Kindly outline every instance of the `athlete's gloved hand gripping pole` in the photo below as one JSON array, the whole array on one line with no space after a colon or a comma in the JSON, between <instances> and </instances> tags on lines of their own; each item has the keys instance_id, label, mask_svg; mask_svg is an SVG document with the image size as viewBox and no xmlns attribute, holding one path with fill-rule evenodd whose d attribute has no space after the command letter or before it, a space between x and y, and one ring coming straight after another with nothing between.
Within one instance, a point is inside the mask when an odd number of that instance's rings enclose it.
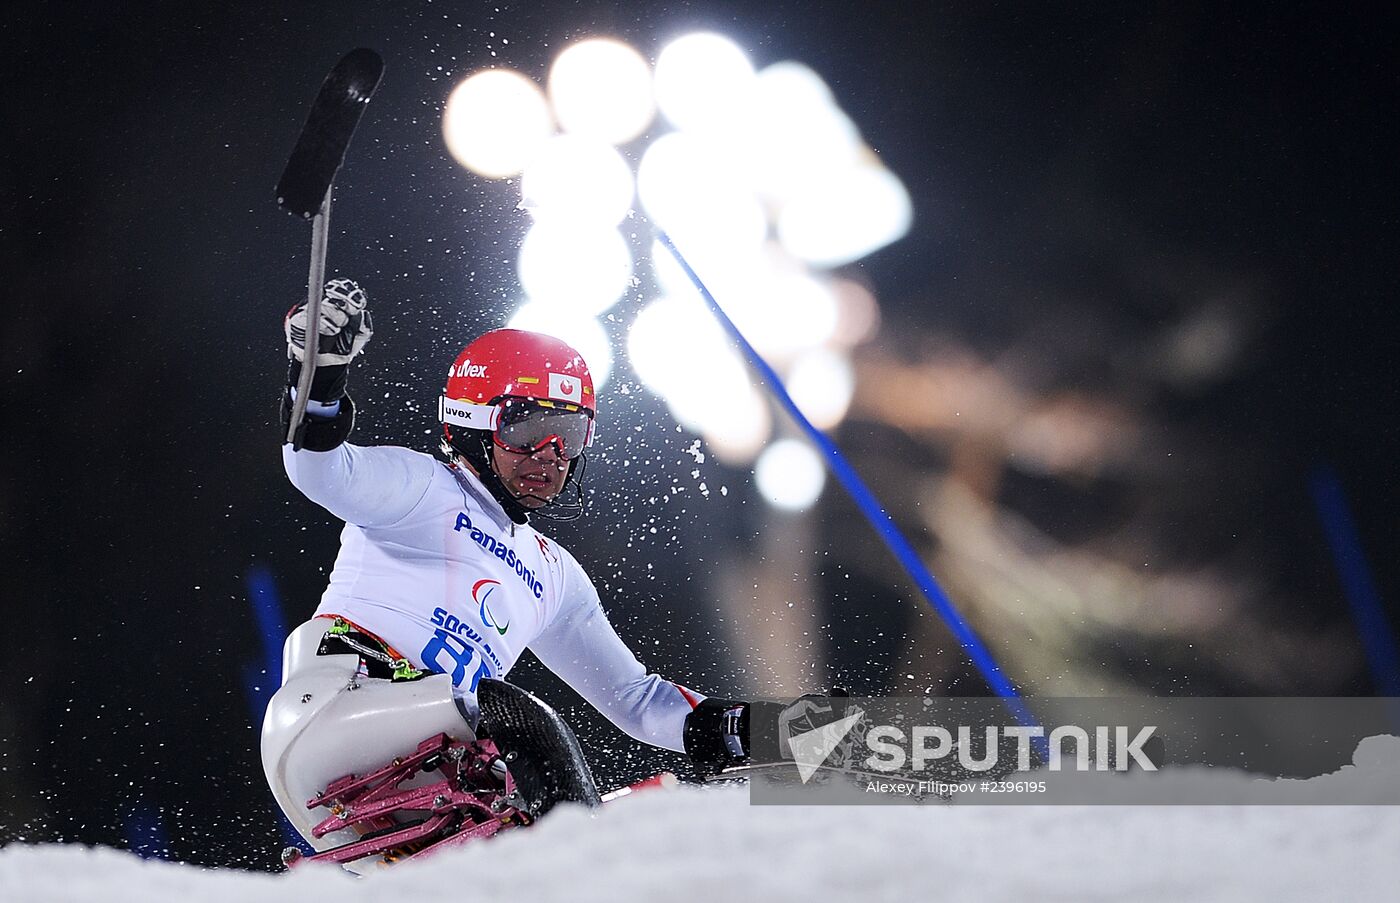
<instances>
[{"instance_id":1,"label":"athlete's gloved hand gripping pole","mask_svg":"<svg viewBox=\"0 0 1400 903\"><path fill-rule=\"evenodd\" d=\"M686 752L701 778L717 775L727 769L749 763L751 747L750 729L751 709L750 703L709 697L702 701L686 717L683 738Z\"/></svg>"},{"instance_id":2,"label":"athlete's gloved hand gripping pole","mask_svg":"<svg viewBox=\"0 0 1400 903\"><path fill-rule=\"evenodd\" d=\"M770 701L747 702L709 698L704 700L687 716L684 731L685 750L702 779L721 775L728 770L752 764L755 751L753 729L754 723L779 725L792 706L807 700L815 702L821 710L843 709L850 694L846 689L832 688L825 694L805 694L791 705ZM759 743L758 754L762 764L771 761L768 757L776 753L781 755L781 740L774 736L770 742Z\"/></svg>"},{"instance_id":3,"label":"athlete's gloved hand gripping pole","mask_svg":"<svg viewBox=\"0 0 1400 903\"><path fill-rule=\"evenodd\" d=\"M307 415L300 427L300 447L313 451L330 451L347 439L353 427L355 406L346 391L348 367L372 337L373 329L365 292L351 279L336 279L326 284L317 312L320 327L313 332L312 340L317 346L311 379L306 379L309 303L301 302L289 311L284 321L289 367L281 408L283 425L286 429L294 418L294 403L299 402Z\"/></svg>"}]
</instances>

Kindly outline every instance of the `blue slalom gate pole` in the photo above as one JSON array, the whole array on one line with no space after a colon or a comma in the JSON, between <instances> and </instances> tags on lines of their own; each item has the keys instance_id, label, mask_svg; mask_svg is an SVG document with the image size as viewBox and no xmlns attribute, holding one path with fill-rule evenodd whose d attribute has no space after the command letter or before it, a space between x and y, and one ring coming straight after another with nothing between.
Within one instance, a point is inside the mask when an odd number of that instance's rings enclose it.
<instances>
[{"instance_id":1,"label":"blue slalom gate pole","mask_svg":"<svg viewBox=\"0 0 1400 903\"><path fill-rule=\"evenodd\" d=\"M1320 464L1309 477L1309 489L1324 530L1378 695L1400 697L1400 653L1395 642L1395 636L1363 549L1359 534L1339 477L1332 467Z\"/></svg>"},{"instance_id":2,"label":"blue slalom gate pole","mask_svg":"<svg viewBox=\"0 0 1400 903\"><path fill-rule=\"evenodd\" d=\"M724 311L667 234L659 231L659 240L675 258L724 329L735 342L777 401L825 457L829 468L936 612L953 633L994 692L1005 700L1023 724L1033 724L1034 720L1024 706L1017 691L1003 673L992 655L954 606L907 540L833 442L812 424L796 405L778 375L749 342Z\"/></svg>"}]
</instances>

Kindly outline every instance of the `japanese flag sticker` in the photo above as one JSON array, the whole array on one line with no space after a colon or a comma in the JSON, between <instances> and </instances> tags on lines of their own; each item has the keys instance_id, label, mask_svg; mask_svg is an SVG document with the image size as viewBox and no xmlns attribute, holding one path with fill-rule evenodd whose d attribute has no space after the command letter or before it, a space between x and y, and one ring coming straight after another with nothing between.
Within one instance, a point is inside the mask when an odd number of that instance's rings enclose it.
<instances>
[{"instance_id":1,"label":"japanese flag sticker","mask_svg":"<svg viewBox=\"0 0 1400 903\"><path fill-rule=\"evenodd\" d=\"M548 395L551 399L581 403L582 387L580 379L575 376L552 372L548 376Z\"/></svg>"}]
</instances>

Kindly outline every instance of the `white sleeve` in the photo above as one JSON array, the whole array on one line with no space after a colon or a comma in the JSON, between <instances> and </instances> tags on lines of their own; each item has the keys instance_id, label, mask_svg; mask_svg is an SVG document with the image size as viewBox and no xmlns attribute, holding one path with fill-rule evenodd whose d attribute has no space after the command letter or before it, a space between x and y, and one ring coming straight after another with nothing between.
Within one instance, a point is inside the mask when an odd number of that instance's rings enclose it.
<instances>
[{"instance_id":1,"label":"white sleeve","mask_svg":"<svg viewBox=\"0 0 1400 903\"><path fill-rule=\"evenodd\" d=\"M364 447L343 443L331 451L319 452L307 450L293 451L290 443L282 446L284 467L291 482L309 499L344 521L363 527L388 526L402 519L422 500L430 485L437 465L431 456L400 447L386 446Z\"/></svg>"},{"instance_id":2,"label":"white sleeve","mask_svg":"<svg viewBox=\"0 0 1400 903\"><path fill-rule=\"evenodd\" d=\"M621 729L640 741L679 752L684 752L683 735L686 716L703 697L648 672L614 630L602 610L597 591L575 560L565 557L563 597L558 615L529 646L543 663Z\"/></svg>"}]
</instances>

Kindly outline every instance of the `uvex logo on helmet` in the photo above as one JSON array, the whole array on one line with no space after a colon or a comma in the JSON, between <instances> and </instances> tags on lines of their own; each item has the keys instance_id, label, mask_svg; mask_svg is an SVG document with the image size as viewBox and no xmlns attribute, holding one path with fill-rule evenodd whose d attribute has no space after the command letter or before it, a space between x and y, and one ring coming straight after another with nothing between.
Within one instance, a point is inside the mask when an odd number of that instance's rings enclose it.
<instances>
[{"instance_id":1,"label":"uvex logo on helmet","mask_svg":"<svg viewBox=\"0 0 1400 903\"><path fill-rule=\"evenodd\" d=\"M494 406L506 397L569 402L586 410L592 419L596 414L596 401L591 374L581 355L565 342L545 334L513 329L499 329L484 334L463 348L450 369L439 407L440 416L450 439L452 425L481 429L494 429L497 423ZM488 410L474 411L469 418L460 415L471 406L485 406Z\"/></svg>"},{"instance_id":2,"label":"uvex logo on helmet","mask_svg":"<svg viewBox=\"0 0 1400 903\"><path fill-rule=\"evenodd\" d=\"M485 378L487 375L487 366L479 364L472 364L468 361L464 361L460 363L455 363L449 372L449 376L474 377Z\"/></svg>"}]
</instances>

